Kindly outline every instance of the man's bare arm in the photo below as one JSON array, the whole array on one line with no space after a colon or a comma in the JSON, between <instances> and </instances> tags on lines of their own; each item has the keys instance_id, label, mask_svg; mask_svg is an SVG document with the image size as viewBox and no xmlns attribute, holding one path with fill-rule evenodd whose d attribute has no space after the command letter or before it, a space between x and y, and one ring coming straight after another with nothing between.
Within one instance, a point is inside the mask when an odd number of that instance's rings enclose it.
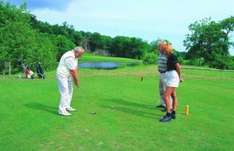
<instances>
[{"instance_id":1,"label":"man's bare arm","mask_svg":"<svg viewBox=\"0 0 234 151\"><path fill-rule=\"evenodd\" d=\"M80 85L77 73L77 70L70 70L70 73L76 86L80 87L79 86L79 83Z\"/></svg>"}]
</instances>

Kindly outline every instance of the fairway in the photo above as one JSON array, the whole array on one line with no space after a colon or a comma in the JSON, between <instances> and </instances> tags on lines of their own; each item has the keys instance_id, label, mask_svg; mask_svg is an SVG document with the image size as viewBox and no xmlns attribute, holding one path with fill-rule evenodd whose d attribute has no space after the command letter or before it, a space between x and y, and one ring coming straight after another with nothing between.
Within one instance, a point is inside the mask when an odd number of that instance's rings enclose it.
<instances>
[{"instance_id":1,"label":"fairway","mask_svg":"<svg viewBox=\"0 0 234 151\"><path fill-rule=\"evenodd\" d=\"M64 117L57 115L57 108L59 96L55 79L55 72L49 72L47 80L30 80L18 79L14 77L1 77L0 84L0 151L13 151L17 150L24 151L32 150L59 151L67 150L72 151L110 151L114 150L121 151L185 151L189 150L200 151L229 151L234 150L233 140L234 138L234 118L233 114L234 98L234 72L209 71L205 70L183 69L183 75L185 80L178 89L178 94L179 106L177 119L169 123L160 123L158 120L164 113L154 107L158 102L158 78L156 66L142 66L126 67L115 70L96 70L80 69L81 83L81 87L74 89L73 106L79 110L70 117ZM182 113L186 104L190 105L191 114L187 117ZM141 83L140 77L144 75L144 79Z\"/></svg>"}]
</instances>

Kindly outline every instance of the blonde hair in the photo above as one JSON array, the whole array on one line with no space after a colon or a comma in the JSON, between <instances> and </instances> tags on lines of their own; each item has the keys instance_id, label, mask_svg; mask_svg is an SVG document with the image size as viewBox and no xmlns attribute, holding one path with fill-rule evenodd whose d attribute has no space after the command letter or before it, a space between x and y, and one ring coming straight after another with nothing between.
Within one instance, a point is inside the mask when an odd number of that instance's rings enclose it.
<instances>
[{"instance_id":1,"label":"blonde hair","mask_svg":"<svg viewBox=\"0 0 234 151\"><path fill-rule=\"evenodd\" d=\"M168 55L172 54L173 50L172 44L168 42L164 41L159 44L159 49L165 53L167 55Z\"/></svg>"}]
</instances>

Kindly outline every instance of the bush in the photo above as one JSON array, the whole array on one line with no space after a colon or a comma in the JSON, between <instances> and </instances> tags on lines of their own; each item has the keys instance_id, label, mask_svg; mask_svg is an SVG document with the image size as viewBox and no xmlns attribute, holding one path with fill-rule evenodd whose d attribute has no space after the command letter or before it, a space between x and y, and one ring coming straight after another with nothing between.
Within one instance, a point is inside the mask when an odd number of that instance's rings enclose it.
<instances>
[{"instance_id":1,"label":"bush","mask_svg":"<svg viewBox=\"0 0 234 151\"><path fill-rule=\"evenodd\" d=\"M152 53L146 53L143 58L143 63L146 64L156 64L157 59L157 55L155 53L151 52Z\"/></svg>"},{"instance_id":2,"label":"bush","mask_svg":"<svg viewBox=\"0 0 234 151\"><path fill-rule=\"evenodd\" d=\"M205 63L204 58L195 58L197 59L192 59L188 61L189 66L190 65L201 66L205 65Z\"/></svg>"},{"instance_id":3,"label":"bush","mask_svg":"<svg viewBox=\"0 0 234 151\"><path fill-rule=\"evenodd\" d=\"M183 57L179 56L177 58L179 63L182 64L184 64L185 61Z\"/></svg>"},{"instance_id":4,"label":"bush","mask_svg":"<svg viewBox=\"0 0 234 151\"><path fill-rule=\"evenodd\" d=\"M209 66L214 68L221 69L228 69L226 70L234 69L234 62L231 57L227 56L224 56L216 55L214 60L209 63Z\"/></svg>"}]
</instances>

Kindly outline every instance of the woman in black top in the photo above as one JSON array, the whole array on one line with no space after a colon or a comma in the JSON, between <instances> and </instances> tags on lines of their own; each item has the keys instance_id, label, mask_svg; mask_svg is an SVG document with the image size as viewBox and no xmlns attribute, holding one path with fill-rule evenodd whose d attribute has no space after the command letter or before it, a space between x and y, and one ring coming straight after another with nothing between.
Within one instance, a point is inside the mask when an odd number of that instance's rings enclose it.
<instances>
[{"instance_id":1,"label":"woman in black top","mask_svg":"<svg viewBox=\"0 0 234 151\"><path fill-rule=\"evenodd\" d=\"M164 93L164 98L165 100L167 113L160 119L160 122L168 122L176 118L177 99L176 94L176 88L178 87L181 80L180 70L180 66L177 60L177 57L173 54L172 49L173 51L171 44L167 44L167 46L165 50L165 54L166 54L168 58L167 63L167 70L165 78L166 88L165 92ZM173 102L172 100L172 105L170 99L172 96ZM172 110L171 107L171 105L172 106Z\"/></svg>"}]
</instances>

